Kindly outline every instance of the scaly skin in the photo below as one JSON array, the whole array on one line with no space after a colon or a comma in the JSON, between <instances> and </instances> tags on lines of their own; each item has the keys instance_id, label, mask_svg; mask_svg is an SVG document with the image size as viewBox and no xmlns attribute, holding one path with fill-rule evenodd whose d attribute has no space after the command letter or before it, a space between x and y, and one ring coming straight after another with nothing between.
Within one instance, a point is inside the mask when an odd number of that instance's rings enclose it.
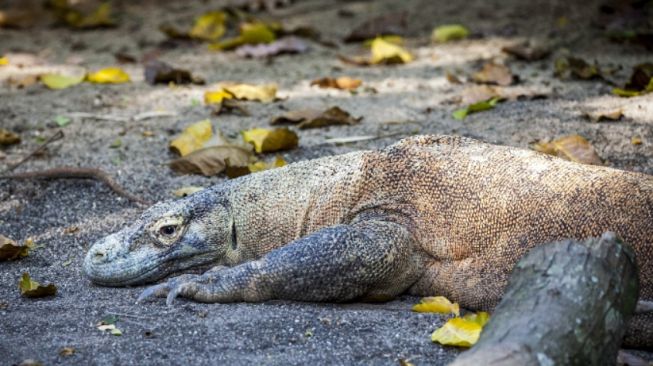
<instances>
[{"instance_id":1,"label":"scaly skin","mask_svg":"<svg viewBox=\"0 0 653 366\"><path fill-rule=\"evenodd\" d=\"M150 208L132 225L95 243L86 257L84 270L94 283L117 286L147 283L193 268L215 267L202 275L185 274L146 289L138 300L154 296L166 297L169 305L177 295L204 302L261 301L275 299L311 301L386 300L402 293L445 296L470 309L492 309L499 300L514 264L532 247L565 238L584 239L613 230L634 248L640 272L640 300L653 300L653 176L573 163L527 150L492 145L465 138L446 136L420 136L409 138L380 151L366 151L302 162L229 181L177 201L160 203ZM653 312L635 316L627 342L637 346L653 346Z\"/></svg>"}]
</instances>

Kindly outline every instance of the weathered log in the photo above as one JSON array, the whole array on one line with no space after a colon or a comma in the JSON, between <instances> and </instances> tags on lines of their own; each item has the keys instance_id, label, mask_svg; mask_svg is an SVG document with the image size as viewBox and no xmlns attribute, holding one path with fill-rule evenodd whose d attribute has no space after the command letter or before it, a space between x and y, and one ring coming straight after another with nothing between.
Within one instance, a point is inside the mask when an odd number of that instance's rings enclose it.
<instances>
[{"instance_id":1,"label":"weathered log","mask_svg":"<svg viewBox=\"0 0 653 366\"><path fill-rule=\"evenodd\" d=\"M600 238L594 238L583 242L568 240L537 247L522 258L513 271L504 296L495 309L477 344L457 358L452 365L458 366L475 365L591 365L614 364L629 320L634 312L638 298L639 286L634 252L612 233L606 233Z\"/></svg>"}]
</instances>

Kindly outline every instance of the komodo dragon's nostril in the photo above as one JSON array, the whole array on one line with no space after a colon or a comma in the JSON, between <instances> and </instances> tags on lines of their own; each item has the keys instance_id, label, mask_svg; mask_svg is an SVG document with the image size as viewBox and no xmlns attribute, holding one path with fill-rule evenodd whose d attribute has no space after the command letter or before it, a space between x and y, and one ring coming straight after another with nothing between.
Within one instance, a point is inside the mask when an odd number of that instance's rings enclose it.
<instances>
[{"instance_id":1,"label":"komodo dragon's nostril","mask_svg":"<svg viewBox=\"0 0 653 366\"><path fill-rule=\"evenodd\" d=\"M106 254L104 250L98 249L94 251L93 259L96 263L105 261L106 255Z\"/></svg>"}]
</instances>

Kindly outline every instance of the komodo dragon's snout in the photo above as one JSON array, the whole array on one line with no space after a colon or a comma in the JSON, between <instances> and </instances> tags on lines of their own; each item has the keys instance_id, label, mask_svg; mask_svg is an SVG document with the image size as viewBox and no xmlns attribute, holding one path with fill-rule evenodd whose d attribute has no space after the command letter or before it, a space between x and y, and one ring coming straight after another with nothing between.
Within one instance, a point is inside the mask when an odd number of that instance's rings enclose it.
<instances>
[{"instance_id":1,"label":"komodo dragon's snout","mask_svg":"<svg viewBox=\"0 0 653 366\"><path fill-rule=\"evenodd\" d=\"M178 201L158 203L147 210L135 222L118 232L105 237L95 243L87 253L84 263L84 272L94 283L106 286L123 286L153 282L171 274L213 263L224 253L230 237L227 209L216 203L209 212L193 204L193 198Z\"/></svg>"}]
</instances>

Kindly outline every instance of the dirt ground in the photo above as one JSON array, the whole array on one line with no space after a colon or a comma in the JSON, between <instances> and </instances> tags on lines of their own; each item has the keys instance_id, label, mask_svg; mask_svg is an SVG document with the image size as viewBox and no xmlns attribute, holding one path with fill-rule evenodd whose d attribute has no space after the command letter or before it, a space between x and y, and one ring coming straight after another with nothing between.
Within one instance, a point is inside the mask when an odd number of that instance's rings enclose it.
<instances>
[{"instance_id":1,"label":"dirt ground","mask_svg":"<svg viewBox=\"0 0 653 366\"><path fill-rule=\"evenodd\" d=\"M269 119L286 110L337 105L364 120L359 125L299 131L300 147L282 154L288 162L385 146L414 133L458 134L490 142L527 148L531 142L577 133L588 139L608 166L653 174L653 97L620 98L609 94L613 86L607 81L562 81L552 76L555 57L567 53L615 70L609 80L625 83L634 64L650 61L650 53L637 46L609 42L595 26L599 3L587 1L559 1L477 0L460 2L443 0L301 1L261 17L280 20L287 26L309 25L320 31L324 39L338 42L357 25L375 15L408 11L407 47L416 54L416 62L401 66L357 67L339 62L337 54L354 54L361 46L339 44L337 49L311 42L310 53L277 57L269 61L243 59L231 52L215 53L200 44L160 47L166 38L157 28L163 21L189 25L197 14L220 7L220 2L114 1L121 25L114 29L82 31L40 24L29 30L0 30L0 55L36 55L39 62L20 68L11 65L0 67L0 82L19 75L85 68L92 70L117 64L112 54L120 51L139 57L160 48L160 60L186 68L208 81L206 86L177 87L151 86L144 82L141 63L123 65L134 82L116 85L84 84L57 92L36 84L20 90L2 83L0 87L0 126L20 134L22 143L0 150L0 171L21 159L59 129L53 118L81 113L128 118L146 112L163 112L167 115L134 122L78 117L62 129L66 137L50 145L46 154L24 163L17 171L29 171L65 165L102 168L129 191L152 201L173 199L173 190L189 185L206 186L222 182L226 177L179 176L165 164L175 156L167 149L170 139L189 124L210 117L214 127L234 137L243 129L268 126ZM31 358L46 364L116 364L125 365L198 364L398 364L402 358L417 365L446 364L460 351L431 343L430 333L445 322L439 315L412 313L409 307L419 299L408 297L384 304L321 304L282 302L255 304L199 304L181 300L169 309L162 301L137 305L133 304L142 288L104 288L91 285L81 271L83 258L91 243L137 217L142 210L96 181L61 180L53 181L0 181L0 233L19 241L31 237L38 246L28 258L0 264L0 364L12 365ZM505 61L520 78L522 85L550 91L546 99L510 101L459 122L450 115L458 106L450 101L467 86L448 83L446 73L468 75L489 59ZM281 100L270 104L247 103L251 116L225 115L215 116L199 101L211 84L227 80L252 83L277 82ZM553 45L553 55L540 61L528 62L510 59L500 48L522 38L540 39ZM34 301L21 297L16 285L22 272L28 272L37 280L57 284L57 296ZM435 45L428 41L434 25L464 23L474 32L471 40ZM315 88L308 84L317 77L347 75L363 79L365 88L360 93ZM616 122L592 123L582 113L601 108L623 108L624 118ZM107 315L117 315L122 337L100 332L95 325ZM378 135L376 140L340 145L328 144L327 137ZM63 346L76 349L72 356L59 355ZM117 148L109 147L118 137L123 143ZM636 135L643 141L639 146L630 142Z\"/></svg>"}]
</instances>

